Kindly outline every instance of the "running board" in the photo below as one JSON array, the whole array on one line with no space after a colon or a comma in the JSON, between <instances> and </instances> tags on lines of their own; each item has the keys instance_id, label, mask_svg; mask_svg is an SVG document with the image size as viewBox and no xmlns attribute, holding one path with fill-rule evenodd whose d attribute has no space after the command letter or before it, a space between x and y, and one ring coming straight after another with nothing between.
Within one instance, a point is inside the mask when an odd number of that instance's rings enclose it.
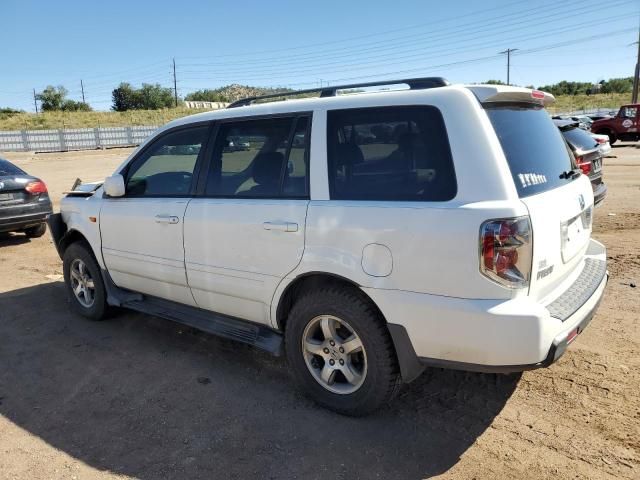
<instances>
[{"instance_id":1,"label":"running board","mask_svg":"<svg viewBox=\"0 0 640 480\"><path fill-rule=\"evenodd\" d=\"M280 356L283 351L283 339L280 333L266 326L189 306L153 297L145 296L141 299L123 302L122 307L174 321L214 335L252 345L267 351L276 356Z\"/></svg>"}]
</instances>

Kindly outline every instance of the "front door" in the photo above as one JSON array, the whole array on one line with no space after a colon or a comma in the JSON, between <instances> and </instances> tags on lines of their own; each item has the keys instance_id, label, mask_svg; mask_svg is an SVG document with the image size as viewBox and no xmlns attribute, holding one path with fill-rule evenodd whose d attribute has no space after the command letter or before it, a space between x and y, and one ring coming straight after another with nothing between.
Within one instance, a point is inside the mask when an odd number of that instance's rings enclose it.
<instances>
[{"instance_id":1,"label":"front door","mask_svg":"<svg viewBox=\"0 0 640 480\"><path fill-rule=\"evenodd\" d=\"M126 192L123 198L106 198L103 202L100 215L100 225L103 257L107 268L115 284L120 287L190 305L196 304L187 285L184 261L183 230L184 214L192 195L194 173L197 161L208 131L208 126L196 126L173 131L161 136L135 158L124 170Z\"/></svg>"},{"instance_id":2,"label":"front door","mask_svg":"<svg viewBox=\"0 0 640 480\"><path fill-rule=\"evenodd\" d=\"M188 281L197 305L202 308L261 323L268 323L271 300L279 282L299 264L303 254L306 216L308 201L308 144L310 117L302 115L286 117L281 116L254 120L236 120L224 122L219 126L203 198L196 198L189 203L185 216L185 258Z\"/></svg>"}]
</instances>

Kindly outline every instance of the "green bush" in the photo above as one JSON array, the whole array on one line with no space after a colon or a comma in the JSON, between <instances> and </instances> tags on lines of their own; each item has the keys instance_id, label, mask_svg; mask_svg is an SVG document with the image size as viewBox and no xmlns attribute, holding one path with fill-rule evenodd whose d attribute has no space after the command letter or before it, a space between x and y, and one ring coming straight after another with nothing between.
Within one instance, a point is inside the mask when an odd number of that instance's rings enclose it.
<instances>
[{"instance_id":1,"label":"green bush","mask_svg":"<svg viewBox=\"0 0 640 480\"><path fill-rule=\"evenodd\" d=\"M158 84L149 84L143 83L141 88L138 89L123 81L117 88L112 91L113 110L117 111L138 110L154 110L175 107L175 101L174 94L172 89L163 87Z\"/></svg>"}]
</instances>

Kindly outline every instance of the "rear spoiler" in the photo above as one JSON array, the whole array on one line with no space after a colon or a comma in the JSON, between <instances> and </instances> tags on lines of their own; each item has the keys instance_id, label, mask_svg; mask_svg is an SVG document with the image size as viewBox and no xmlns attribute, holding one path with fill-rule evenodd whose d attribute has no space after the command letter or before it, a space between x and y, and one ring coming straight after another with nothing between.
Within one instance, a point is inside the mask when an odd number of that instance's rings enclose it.
<instances>
[{"instance_id":1,"label":"rear spoiler","mask_svg":"<svg viewBox=\"0 0 640 480\"><path fill-rule=\"evenodd\" d=\"M482 104L489 103L529 103L546 107L555 102L555 98L552 94L538 90L534 90L526 88L500 85L469 85L465 87L472 91Z\"/></svg>"}]
</instances>

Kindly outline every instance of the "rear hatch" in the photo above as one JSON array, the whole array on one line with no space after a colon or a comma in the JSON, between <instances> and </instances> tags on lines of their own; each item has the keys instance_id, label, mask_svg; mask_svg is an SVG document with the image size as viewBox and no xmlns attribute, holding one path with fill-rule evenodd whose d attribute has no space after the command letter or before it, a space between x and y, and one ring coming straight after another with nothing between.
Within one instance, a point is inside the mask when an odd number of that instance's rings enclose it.
<instances>
[{"instance_id":1,"label":"rear hatch","mask_svg":"<svg viewBox=\"0 0 640 480\"><path fill-rule=\"evenodd\" d=\"M533 235L533 256L529 295L546 303L562 292L561 284L579 274L583 265L583 257L590 240L593 209L593 196L590 180L577 169L570 149L559 130L541 105L523 102L491 102L483 104L499 140L510 168L519 197L529 211Z\"/></svg>"},{"instance_id":2,"label":"rear hatch","mask_svg":"<svg viewBox=\"0 0 640 480\"><path fill-rule=\"evenodd\" d=\"M584 173L588 175L593 185L597 185L602 183L602 153L596 140L587 132L581 129L575 124L570 124L559 128L572 148L575 158L577 166L581 168Z\"/></svg>"}]
</instances>

